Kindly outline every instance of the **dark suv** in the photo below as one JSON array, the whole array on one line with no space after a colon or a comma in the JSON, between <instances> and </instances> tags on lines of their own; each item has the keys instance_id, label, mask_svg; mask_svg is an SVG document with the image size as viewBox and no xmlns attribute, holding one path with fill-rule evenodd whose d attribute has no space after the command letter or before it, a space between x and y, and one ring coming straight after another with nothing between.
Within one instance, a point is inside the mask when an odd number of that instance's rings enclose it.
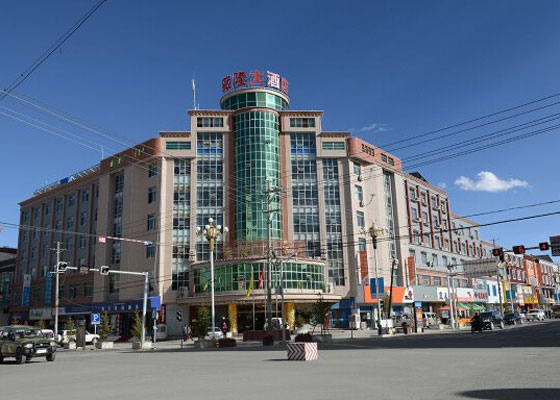
<instances>
[{"instance_id":1,"label":"dark suv","mask_svg":"<svg viewBox=\"0 0 560 400\"><path fill-rule=\"evenodd\" d=\"M483 325L483 329L493 330L497 327L504 330L504 323L503 318L501 314L495 311L486 312L480 313L480 318Z\"/></svg>"}]
</instances>

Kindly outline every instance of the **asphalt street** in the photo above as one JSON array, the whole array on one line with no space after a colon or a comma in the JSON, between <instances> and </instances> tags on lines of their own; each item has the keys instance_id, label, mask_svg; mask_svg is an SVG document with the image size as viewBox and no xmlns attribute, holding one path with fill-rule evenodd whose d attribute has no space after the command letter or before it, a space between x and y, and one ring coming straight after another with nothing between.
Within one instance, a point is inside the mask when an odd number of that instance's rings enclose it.
<instances>
[{"instance_id":1,"label":"asphalt street","mask_svg":"<svg viewBox=\"0 0 560 400\"><path fill-rule=\"evenodd\" d=\"M130 350L98 351L60 351L54 364L37 359L28 364L16 365L9 360L0 366L1 399L14 399L157 399L381 399L560 399L560 321L549 321L476 334L467 331L424 334L385 338L369 338L337 340L331 344L320 346L319 360L310 362L286 361L285 351L280 348L244 347L229 349L192 350L166 349L144 352L134 352Z\"/></svg>"}]
</instances>

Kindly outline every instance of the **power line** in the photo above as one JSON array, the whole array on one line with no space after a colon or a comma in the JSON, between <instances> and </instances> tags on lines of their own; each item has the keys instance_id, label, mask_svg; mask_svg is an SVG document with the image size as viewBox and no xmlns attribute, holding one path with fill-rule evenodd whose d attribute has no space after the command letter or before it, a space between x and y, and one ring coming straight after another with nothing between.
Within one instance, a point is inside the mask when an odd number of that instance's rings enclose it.
<instances>
[{"instance_id":1,"label":"power line","mask_svg":"<svg viewBox=\"0 0 560 400\"><path fill-rule=\"evenodd\" d=\"M0 102L10 93L18 87L39 67L48 59L50 55L54 52L68 40L102 5L107 0L100 0L61 36L30 65L4 90L4 93L0 94Z\"/></svg>"}]
</instances>

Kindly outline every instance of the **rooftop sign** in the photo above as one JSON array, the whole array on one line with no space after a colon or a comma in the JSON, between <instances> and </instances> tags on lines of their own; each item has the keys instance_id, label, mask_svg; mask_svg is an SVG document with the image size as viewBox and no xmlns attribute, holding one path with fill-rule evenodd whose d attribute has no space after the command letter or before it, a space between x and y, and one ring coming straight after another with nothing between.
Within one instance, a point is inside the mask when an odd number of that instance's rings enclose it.
<instances>
[{"instance_id":1,"label":"rooftop sign","mask_svg":"<svg viewBox=\"0 0 560 400\"><path fill-rule=\"evenodd\" d=\"M274 89L284 93L284 94L288 95L288 88L289 84L287 79L274 72L268 71L264 72L256 69L247 73L243 71L234 72L233 74L229 74L223 77L222 82L222 92L226 93L233 90L237 90L247 88L253 88L258 87Z\"/></svg>"},{"instance_id":2,"label":"rooftop sign","mask_svg":"<svg viewBox=\"0 0 560 400\"><path fill-rule=\"evenodd\" d=\"M498 274L498 268L497 261L493 258L488 259L466 260L463 263L464 273L467 277L474 278L485 276L493 276Z\"/></svg>"}]
</instances>

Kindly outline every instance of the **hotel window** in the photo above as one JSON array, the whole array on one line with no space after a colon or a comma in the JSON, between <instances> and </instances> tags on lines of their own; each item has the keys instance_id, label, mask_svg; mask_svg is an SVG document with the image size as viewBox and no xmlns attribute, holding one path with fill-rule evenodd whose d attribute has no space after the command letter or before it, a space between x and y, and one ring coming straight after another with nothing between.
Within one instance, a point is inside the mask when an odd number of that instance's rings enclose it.
<instances>
[{"instance_id":1,"label":"hotel window","mask_svg":"<svg viewBox=\"0 0 560 400\"><path fill-rule=\"evenodd\" d=\"M65 250L70 251L71 251L73 246L73 242L72 238L67 238L65 241Z\"/></svg>"},{"instance_id":2,"label":"hotel window","mask_svg":"<svg viewBox=\"0 0 560 400\"><path fill-rule=\"evenodd\" d=\"M72 229L74 226L74 221L72 216L71 216L67 218L66 225L66 229Z\"/></svg>"},{"instance_id":3,"label":"hotel window","mask_svg":"<svg viewBox=\"0 0 560 400\"><path fill-rule=\"evenodd\" d=\"M415 250L409 250L409 257L414 257L415 260L416 258L416 254Z\"/></svg>"},{"instance_id":4,"label":"hotel window","mask_svg":"<svg viewBox=\"0 0 560 400\"><path fill-rule=\"evenodd\" d=\"M438 256L437 254L433 253L432 256L432 265L433 267L437 267L439 265Z\"/></svg>"},{"instance_id":5,"label":"hotel window","mask_svg":"<svg viewBox=\"0 0 560 400\"><path fill-rule=\"evenodd\" d=\"M154 214L151 214L147 216L147 231L154 231L155 229L155 218Z\"/></svg>"},{"instance_id":6,"label":"hotel window","mask_svg":"<svg viewBox=\"0 0 560 400\"><path fill-rule=\"evenodd\" d=\"M146 258L154 258L155 256L155 245L153 244L148 244L150 245L146 245Z\"/></svg>"},{"instance_id":7,"label":"hotel window","mask_svg":"<svg viewBox=\"0 0 560 400\"><path fill-rule=\"evenodd\" d=\"M388 157L388 163L392 166L396 165L395 164L395 162L393 158L392 157Z\"/></svg>"},{"instance_id":8,"label":"hotel window","mask_svg":"<svg viewBox=\"0 0 560 400\"><path fill-rule=\"evenodd\" d=\"M442 256L442 264L445 268L446 267L448 266L448 260L447 256Z\"/></svg>"},{"instance_id":9,"label":"hotel window","mask_svg":"<svg viewBox=\"0 0 560 400\"><path fill-rule=\"evenodd\" d=\"M325 150L344 150L345 148L345 142L322 142L322 149Z\"/></svg>"},{"instance_id":10,"label":"hotel window","mask_svg":"<svg viewBox=\"0 0 560 400\"><path fill-rule=\"evenodd\" d=\"M189 141L185 141L177 142L179 141L175 141L171 142L166 142L166 150L190 150L191 148L191 142Z\"/></svg>"},{"instance_id":11,"label":"hotel window","mask_svg":"<svg viewBox=\"0 0 560 400\"><path fill-rule=\"evenodd\" d=\"M81 201L83 202L87 202L89 199L89 191L85 190L87 191L82 191L81 196Z\"/></svg>"},{"instance_id":12,"label":"hotel window","mask_svg":"<svg viewBox=\"0 0 560 400\"><path fill-rule=\"evenodd\" d=\"M208 117L198 117L197 120L197 127L223 127L223 118L219 117L212 118Z\"/></svg>"},{"instance_id":13,"label":"hotel window","mask_svg":"<svg viewBox=\"0 0 560 400\"><path fill-rule=\"evenodd\" d=\"M60 199L56 199L55 204L55 208L56 212L60 212L62 208L62 200Z\"/></svg>"},{"instance_id":14,"label":"hotel window","mask_svg":"<svg viewBox=\"0 0 560 400\"><path fill-rule=\"evenodd\" d=\"M152 203L156 201L157 201L157 194L156 187L150 187L148 190L148 203Z\"/></svg>"},{"instance_id":15,"label":"hotel window","mask_svg":"<svg viewBox=\"0 0 560 400\"><path fill-rule=\"evenodd\" d=\"M61 220L57 220L55 223L55 230L59 231L62 230L62 222Z\"/></svg>"},{"instance_id":16,"label":"hotel window","mask_svg":"<svg viewBox=\"0 0 560 400\"><path fill-rule=\"evenodd\" d=\"M300 128L300 127L304 128L315 127L315 119L313 118L290 118L290 127L295 127Z\"/></svg>"},{"instance_id":17,"label":"hotel window","mask_svg":"<svg viewBox=\"0 0 560 400\"><path fill-rule=\"evenodd\" d=\"M86 259L84 258L79 258L78 263L79 266L86 266Z\"/></svg>"},{"instance_id":18,"label":"hotel window","mask_svg":"<svg viewBox=\"0 0 560 400\"><path fill-rule=\"evenodd\" d=\"M84 236L80 236L79 239L79 248L85 248L86 246L86 237Z\"/></svg>"},{"instance_id":19,"label":"hotel window","mask_svg":"<svg viewBox=\"0 0 560 400\"><path fill-rule=\"evenodd\" d=\"M45 214L47 217L50 213L50 204L46 203L48 204L45 204Z\"/></svg>"},{"instance_id":20,"label":"hotel window","mask_svg":"<svg viewBox=\"0 0 560 400\"><path fill-rule=\"evenodd\" d=\"M37 209L34 210L34 220L38 220L40 216L41 212L41 210L37 208Z\"/></svg>"},{"instance_id":21,"label":"hotel window","mask_svg":"<svg viewBox=\"0 0 560 400\"><path fill-rule=\"evenodd\" d=\"M420 245L419 244L421 243L420 234L418 231L414 231L413 234L414 240L414 244Z\"/></svg>"},{"instance_id":22,"label":"hotel window","mask_svg":"<svg viewBox=\"0 0 560 400\"><path fill-rule=\"evenodd\" d=\"M381 155L381 159L383 162L387 162L388 160L387 155L382 153Z\"/></svg>"},{"instance_id":23,"label":"hotel window","mask_svg":"<svg viewBox=\"0 0 560 400\"><path fill-rule=\"evenodd\" d=\"M86 297L93 297L93 282L85 282L83 285L83 296Z\"/></svg>"},{"instance_id":24,"label":"hotel window","mask_svg":"<svg viewBox=\"0 0 560 400\"><path fill-rule=\"evenodd\" d=\"M422 212L422 216L423 224L425 225L429 225L428 213L424 211Z\"/></svg>"},{"instance_id":25,"label":"hotel window","mask_svg":"<svg viewBox=\"0 0 560 400\"><path fill-rule=\"evenodd\" d=\"M355 162L353 162L353 170L354 174L355 174L359 177L361 177L361 165Z\"/></svg>"},{"instance_id":26,"label":"hotel window","mask_svg":"<svg viewBox=\"0 0 560 400\"><path fill-rule=\"evenodd\" d=\"M27 240L27 231L22 231L22 242L26 242Z\"/></svg>"},{"instance_id":27,"label":"hotel window","mask_svg":"<svg viewBox=\"0 0 560 400\"><path fill-rule=\"evenodd\" d=\"M31 259L36 259L37 252L37 248L35 247L34 246L31 250Z\"/></svg>"},{"instance_id":28,"label":"hotel window","mask_svg":"<svg viewBox=\"0 0 560 400\"><path fill-rule=\"evenodd\" d=\"M149 178L157 175L158 167L159 166L155 163L153 163L148 166L148 176Z\"/></svg>"},{"instance_id":29,"label":"hotel window","mask_svg":"<svg viewBox=\"0 0 560 400\"><path fill-rule=\"evenodd\" d=\"M365 220L364 213L360 211L357 211L357 226L363 228L365 227Z\"/></svg>"},{"instance_id":30,"label":"hotel window","mask_svg":"<svg viewBox=\"0 0 560 400\"><path fill-rule=\"evenodd\" d=\"M415 207L411 207L411 215L413 222L418 222L418 212L416 208Z\"/></svg>"},{"instance_id":31,"label":"hotel window","mask_svg":"<svg viewBox=\"0 0 560 400\"><path fill-rule=\"evenodd\" d=\"M422 275L422 284L426 286L429 286L430 284L430 276L424 275Z\"/></svg>"},{"instance_id":32,"label":"hotel window","mask_svg":"<svg viewBox=\"0 0 560 400\"><path fill-rule=\"evenodd\" d=\"M312 134L291 134L291 154L316 154L316 149L315 136Z\"/></svg>"},{"instance_id":33,"label":"hotel window","mask_svg":"<svg viewBox=\"0 0 560 400\"><path fill-rule=\"evenodd\" d=\"M434 287L435 286L440 286L442 285L442 281L441 277L432 277Z\"/></svg>"},{"instance_id":34,"label":"hotel window","mask_svg":"<svg viewBox=\"0 0 560 400\"><path fill-rule=\"evenodd\" d=\"M421 261L422 265L426 266L428 261L427 254L426 252L421 252Z\"/></svg>"},{"instance_id":35,"label":"hotel window","mask_svg":"<svg viewBox=\"0 0 560 400\"><path fill-rule=\"evenodd\" d=\"M82 212L80 215L80 225L82 226L86 224L87 222L87 216L88 218L87 212Z\"/></svg>"},{"instance_id":36,"label":"hotel window","mask_svg":"<svg viewBox=\"0 0 560 400\"><path fill-rule=\"evenodd\" d=\"M67 199L67 205L68 207L72 207L74 205L75 201L75 196L73 195L69 195Z\"/></svg>"},{"instance_id":37,"label":"hotel window","mask_svg":"<svg viewBox=\"0 0 560 400\"><path fill-rule=\"evenodd\" d=\"M356 198L359 202L363 202L363 190L361 186L357 185L355 185Z\"/></svg>"}]
</instances>

